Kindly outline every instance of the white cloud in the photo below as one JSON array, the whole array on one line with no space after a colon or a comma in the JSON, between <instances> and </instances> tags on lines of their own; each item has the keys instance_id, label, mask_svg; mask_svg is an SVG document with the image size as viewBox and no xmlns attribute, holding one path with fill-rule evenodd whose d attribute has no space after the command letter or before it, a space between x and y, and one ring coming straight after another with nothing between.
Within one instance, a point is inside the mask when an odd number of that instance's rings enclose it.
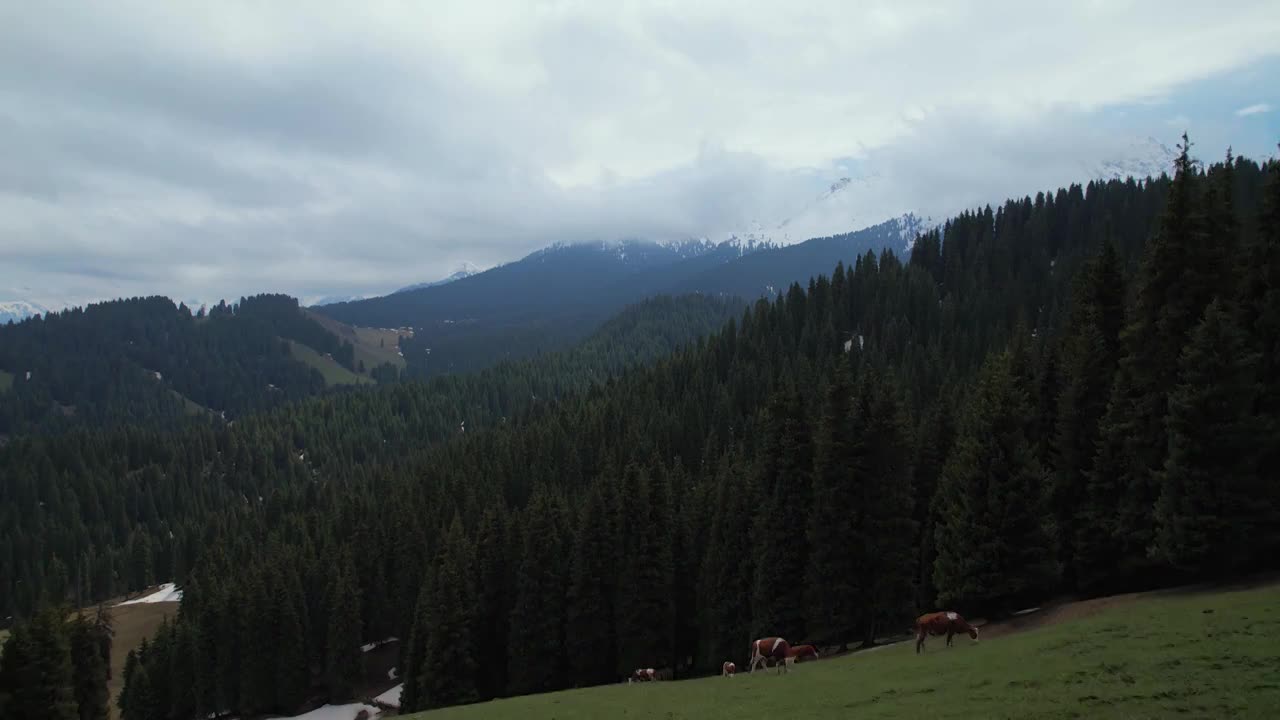
<instances>
[{"instance_id":1,"label":"white cloud","mask_svg":"<svg viewBox=\"0 0 1280 720\"><path fill-rule=\"evenodd\" d=\"M769 4L516 2L323 4L295 5L228 2L198 6L130 0L109 5L28 2L0 13L0 288L37 287L52 297L91 298L118 294L235 295L266 290L315 294L374 291L441 276L464 260L489 266L551 242L605 237L699 235L796 207L853 163L874 164L896 178L882 186L883 206L923 207L987 192L1022 193L1078 165L1077 155L1107 151L1108 139L1081 129L1095 109L1127 103L1159 103L1180 85L1251 63L1271 53L1280 25L1274 2L1241 2L1228 13L1203 3L1076 3L1037 13L1013 2L977 7L919 2Z\"/></svg>"},{"instance_id":2,"label":"white cloud","mask_svg":"<svg viewBox=\"0 0 1280 720\"><path fill-rule=\"evenodd\" d=\"M1240 109L1235 112L1235 116L1246 116L1270 112L1271 106L1267 103L1258 103Z\"/></svg>"}]
</instances>

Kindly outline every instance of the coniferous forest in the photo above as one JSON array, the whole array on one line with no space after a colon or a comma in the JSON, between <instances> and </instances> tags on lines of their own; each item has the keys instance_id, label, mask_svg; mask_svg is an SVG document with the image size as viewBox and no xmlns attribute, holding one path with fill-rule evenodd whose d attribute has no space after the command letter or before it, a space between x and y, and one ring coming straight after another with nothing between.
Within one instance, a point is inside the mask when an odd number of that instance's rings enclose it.
<instances>
[{"instance_id":1,"label":"coniferous forest","mask_svg":"<svg viewBox=\"0 0 1280 720\"><path fill-rule=\"evenodd\" d=\"M1169 176L1074 186L960 214L917 239L908 257L867 253L770 301L758 300L713 332L686 343L677 334L644 343L654 361L639 367L596 347L459 376L286 403L227 425L193 421L176 429L114 424L51 435L16 436L2 451L0 607L22 619L0 661L0 708L22 708L27 662L58 664L59 712L74 718L82 671L65 649L81 640L40 610L65 601L86 602L168 578L184 586L180 615L130 658L120 707L124 720L199 719L214 713L291 712L318 695L336 703L352 699L363 643L398 636L405 710L616 681L638 666L671 668L678 677L744 661L750 638L777 634L796 642L855 646L904 631L916 615L941 607L996 618L1062 592L1096 594L1222 577L1273 566L1280 543L1280 423L1280 163L1232 158L1200 165L1185 141Z\"/></svg>"}]
</instances>

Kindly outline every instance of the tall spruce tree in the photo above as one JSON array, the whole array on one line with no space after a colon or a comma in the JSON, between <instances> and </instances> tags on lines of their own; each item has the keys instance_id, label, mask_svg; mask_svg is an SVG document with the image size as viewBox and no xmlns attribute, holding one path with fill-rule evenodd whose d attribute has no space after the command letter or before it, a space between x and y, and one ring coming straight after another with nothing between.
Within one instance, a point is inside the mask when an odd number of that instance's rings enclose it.
<instances>
[{"instance_id":1,"label":"tall spruce tree","mask_svg":"<svg viewBox=\"0 0 1280 720\"><path fill-rule=\"evenodd\" d=\"M863 529L865 562L859 590L865 604L864 643L872 644L879 629L896 629L908 625L911 617L909 609L913 587L915 553L912 544L917 530L913 515L913 490L905 412L898 399L896 386L891 378L868 372L863 378L857 412L863 417L858 424L866 450L865 516Z\"/></svg>"},{"instance_id":2,"label":"tall spruce tree","mask_svg":"<svg viewBox=\"0 0 1280 720\"><path fill-rule=\"evenodd\" d=\"M620 557L619 590L615 598L618 656L617 673L624 674L637 667L660 667L671 661L675 639L674 569L671 542L673 527L671 508L671 491L667 473L655 463L649 469L636 463L625 468L619 522L623 550Z\"/></svg>"},{"instance_id":3,"label":"tall spruce tree","mask_svg":"<svg viewBox=\"0 0 1280 720\"><path fill-rule=\"evenodd\" d=\"M1112 242L1107 240L1099 254L1089 260L1077 276L1073 291L1071 310L1060 349L1063 386L1058 399L1058 414L1053 440L1055 468L1052 498L1054 517L1059 529L1059 558L1069 581L1074 585L1076 573L1076 539L1080 532L1078 518L1088 476L1092 472L1101 419L1105 413L1119 357L1119 334L1123 316L1123 280L1119 257Z\"/></svg>"},{"instance_id":4,"label":"tall spruce tree","mask_svg":"<svg viewBox=\"0 0 1280 720\"><path fill-rule=\"evenodd\" d=\"M476 544L477 603L475 628L473 635L477 668L477 691L482 700L504 695L506 687L508 627L512 598L511 541L505 518L505 507L490 506L486 509L477 531Z\"/></svg>"},{"instance_id":5,"label":"tall spruce tree","mask_svg":"<svg viewBox=\"0 0 1280 720\"><path fill-rule=\"evenodd\" d=\"M866 513L870 511L863 503L866 495L861 486L869 482L868 441L855 420L853 388L846 365L841 362L826 390L820 418L815 430L811 520L805 524L810 549L805 587L807 608L806 636L837 642L844 646L869 624L866 605L860 590L867 577Z\"/></svg>"},{"instance_id":6,"label":"tall spruce tree","mask_svg":"<svg viewBox=\"0 0 1280 720\"><path fill-rule=\"evenodd\" d=\"M109 648L110 636L107 635L108 653L102 653L101 635L109 632L109 628L78 613L69 623L68 631L69 651L73 666L74 692L80 720L106 720L109 713L109 698L107 686L109 670Z\"/></svg>"},{"instance_id":7,"label":"tall spruce tree","mask_svg":"<svg viewBox=\"0 0 1280 720\"><path fill-rule=\"evenodd\" d=\"M788 600L792 589L803 585L807 571L808 541L805 531L811 500L812 450L809 425L796 390L784 390L772 403L759 462L762 474L761 488L768 498L754 522L753 536L756 543L756 568L752 598L753 629L756 636L777 635L789 638L803 638L805 629L804 603Z\"/></svg>"},{"instance_id":8,"label":"tall spruce tree","mask_svg":"<svg viewBox=\"0 0 1280 720\"><path fill-rule=\"evenodd\" d=\"M1256 461L1266 439L1254 410L1259 388L1255 377L1259 355L1248 350L1245 337L1236 324L1235 310L1218 301L1211 302L1180 359L1179 383L1170 392L1168 421L1169 451L1162 476L1161 493L1155 507L1157 531L1152 554L1174 567L1200 574L1229 572L1254 567L1267 555L1259 555L1257 540L1274 534L1277 518L1266 499L1269 490Z\"/></svg>"},{"instance_id":9,"label":"tall spruce tree","mask_svg":"<svg viewBox=\"0 0 1280 720\"><path fill-rule=\"evenodd\" d=\"M328 622L326 674L330 702L339 703L349 701L352 697L353 688L363 669L360 589L356 582L353 562L347 548L341 548L328 593Z\"/></svg>"},{"instance_id":10,"label":"tall spruce tree","mask_svg":"<svg viewBox=\"0 0 1280 720\"><path fill-rule=\"evenodd\" d=\"M751 615L752 580L754 573L754 556L750 549L755 541L751 534L754 512L759 503L754 478L738 452L731 450L717 468L714 511L702 568L701 592L706 643L705 665L711 667L729 657L744 663L748 660L746 652L752 628Z\"/></svg>"},{"instance_id":11,"label":"tall spruce tree","mask_svg":"<svg viewBox=\"0 0 1280 720\"><path fill-rule=\"evenodd\" d=\"M523 516L520 560L516 577L515 596L510 618L510 635L508 661L509 690L514 694L524 694L563 688L565 671L563 664L565 590L567 575L565 564L565 539L556 499L542 487L535 491Z\"/></svg>"},{"instance_id":12,"label":"tall spruce tree","mask_svg":"<svg viewBox=\"0 0 1280 720\"><path fill-rule=\"evenodd\" d=\"M618 579L617 552L620 545L615 520L617 511L607 490L609 482L596 481L588 491L578 517L578 530L575 534L568 591L566 642L573 682L580 685L591 685L607 682L615 678L617 659L614 602Z\"/></svg>"},{"instance_id":13,"label":"tall spruce tree","mask_svg":"<svg viewBox=\"0 0 1280 720\"><path fill-rule=\"evenodd\" d=\"M443 539L429 612L432 622L419 672L418 686L423 692L426 707L439 707L476 701L479 697L476 688L476 666L474 662L471 631L474 621L475 592L471 577L474 561L472 550L462 528L461 520L456 515Z\"/></svg>"},{"instance_id":14,"label":"tall spruce tree","mask_svg":"<svg viewBox=\"0 0 1280 720\"><path fill-rule=\"evenodd\" d=\"M1009 351L992 355L984 365L967 403L952 451L940 480L934 511L939 520L935 535L937 553L934 565L934 581L939 593L938 603L972 611L1005 611L1053 587L1058 569L1054 555L1043 471L1036 460L1026 429L1031 409L1026 389L1017 383Z\"/></svg>"},{"instance_id":15,"label":"tall spruce tree","mask_svg":"<svg viewBox=\"0 0 1280 720\"><path fill-rule=\"evenodd\" d=\"M65 623L66 608L54 606L42 608L25 623L15 627L0 656L0 694L7 695L5 706L6 720L75 720L79 718L74 673Z\"/></svg>"}]
</instances>

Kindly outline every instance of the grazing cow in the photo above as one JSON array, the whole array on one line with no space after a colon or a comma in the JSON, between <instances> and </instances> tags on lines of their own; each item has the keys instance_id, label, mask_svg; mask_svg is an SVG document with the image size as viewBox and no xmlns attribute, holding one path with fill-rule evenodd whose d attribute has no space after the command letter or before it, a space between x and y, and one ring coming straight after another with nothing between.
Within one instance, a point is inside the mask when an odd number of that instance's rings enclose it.
<instances>
[{"instance_id":1,"label":"grazing cow","mask_svg":"<svg viewBox=\"0 0 1280 720\"><path fill-rule=\"evenodd\" d=\"M727 661L722 664L722 676L732 676L736 674L736 665L731 661Z\"/></svg>"},{"instance_id":2,"label":"grazing cow","mask_svg":"<svg viewBox=\"0 0 1280 720\"><path fill-rule=\"evenodd\" d=\"M762 665L768 660L772 660L779 665L779 673L788 670L788 665L785 661L790 650L790 645L786 640L780 637L768 637L752 641L750 652L751 661L749 670L753 673L757 665Z\"/></svg>"},{"instance_id":3,"label":"grazing cow","mask_svg":"<svg viewBox=\"0 0 1280 720\"><path fill-rule=\"evenodd\" d=\"M818 659L819 654L815 646L807 644L793 647L787 652L786 663L790 663L799 662L805 659Z\"/></svg>"},{"instance_id":4,"label":"grazing cow","mask_svg":"<svg viewBox=\"0 0 1280 720\"><path fill-rule=\"evenodd\" d=\"M651 682L657 679L656 671L652 668L637 668L628 680L628 683L637 682Z\"/></svg>"},{"instance_id":5,"label":"grazing cow","mask_svg":"<svg viewBox=\"0 0 1280 720\"><path fill-rule=\"evenodd\" d=\"M919 617L915 622L916 640L916 653L921 652L927 635L946 635L946 645L950 647L954 635L960 633L966 633L976 642L978 638L978 629L970 624L956 612L948 611L925 614Z\"/></svg>"}]
</instances>

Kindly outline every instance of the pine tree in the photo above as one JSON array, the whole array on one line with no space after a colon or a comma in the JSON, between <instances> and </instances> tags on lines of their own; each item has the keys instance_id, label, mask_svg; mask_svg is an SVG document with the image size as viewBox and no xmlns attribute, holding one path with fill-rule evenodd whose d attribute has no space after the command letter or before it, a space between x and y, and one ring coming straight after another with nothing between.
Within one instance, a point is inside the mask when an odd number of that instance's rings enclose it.
<instances>
[{"instance_id":1,"label":"pine tree","mask_svg":"<svg viewBox=\"0 0 1280 720\"><path fill-rule=\"evenodd\" d=\"M673 528L669 479L661 467L644 468L636 464L625 468L619 523L622 551L619 560L619 591L615 600L618 653L617 673L624 674L637 667L661 667L672 659L675 637L674 568L671 541Z\"/></svg>"},{"instance_id":2,"label":"pine tree","mask_svg":"<svg viewBox=\"0 0 1280 720\"><path fill-rule=\"evenodd\" d=\"M1057 572L1048 520L1043 474L1025 432L1031 411L1026 390L1016 382L1009 351L989 357L970 396L935 498L937 556L934 565L934 580L939 592L938 603L967 610L1005 610L1052 587Z\"/></svg>"},{"instance_id":3,"label":"pine tree","mask_svg":"<svg viewBox=\"0 0 1280 720\"><path fill-rule=\"evenodd\" d=\"M1061 348L1062 391L1058 399L1058 414L1053 443L1055 467L1052 501L1055 520L1059 529L1059 559L1073 584L1076 570L1075 542L1079 532L1078 517L1084 497L1086 479L1092 471L1100 423L1105 412L1119 356L1119 334L1123 312L1123 281L1114 244L1107 240L1100 254L1089 261L1078 275L1073 292L1072 307Z\"/></svg>"},{"instance_id":4,"label":"pine tree","mask_svg":"<svg viewBox=\"0 0 1280 720\"><path fill-rule=\"evenodd\" d=\"M328 593L328 622L326 673L330 701L336 703L350 701L353 688L363 669L363 658L361 649L362 635L360 620L360 591L355 578L355 572L349 551L344 547L339 553L339 561L333 569L332 581Z\"/></svg>"},{"instance_id":5,"label":"pine tree","mask_svg":"<svg viewBox=\"0 0 1280 720\"><path fill-rule=\"evenodd\" d=\"M434 583L434 569L430 569L424 577L415 607L414 620L407 642L402 646L399 665L400 674L404 681L400 701L400 710L406 713L427 709L427 694L422 682L424 675L422 669L426 661L426 647L432 631L432 614Z\"/></svg>"},{"instance_id":6,"label":"pine tree","mask_svg":"<svg viewBox=\"0 0 1280 720\"><path fill-rule=\"evenodd\" d=\"M732 449L717 469L714 512L704 560L701 592L707 652L704 657L705 665L714 666L727 658L747 663L745 651L751 638L751 597L755 558L748 548L752 545L751 529L758 496L751 474L743 464L740 456Z\"/></svg>"},{"instance_id":7,"label":"pine tree","mask_svg":"<svg viewBox=\"0 0 1280 720\"><path fill-rule=\"evenodd\" d=\"M565 542L556 501L542 488L535 491L524 514L521 543L522 553L516 577L515 596L510 619L509 664L508 668L509 688L514 695L557 689L564 686L564 590L568 573L564 564Z\"/></svg>"},{"instance_id":8,"label":"pine tree","mask_svg":"<svg viewBox=\"0 0 1280 720\"><path fill-rule=\"evenodd\" d=\"M8 696L5 707L6 720L74 720L78 718L76 690L67 632L63 621L66 611L60 607L45 607L32 616L26 623L15 627L0 659L0 693Z\"/></svg>"},{"instance_id":9,"label":"pine tree","mask_svg":"<svg viewBox=\"0 0 1280 720\"><path fill-rule=\"evenodd\" d=\"M476 666L473 658L471 631L474 620L475 594L470 575L474 561L471 548L463 532L460 519L456 516L443 540L429 613L432 620L431 631L427 638L418 684L423 693L426 707L441 707L475 701L478 697L476 689Z\"/></svg>"},{"instance_id":10,"label":"pine tree","mask_svg":"<svg viewBox=\"0 0 1280 720\"><path fill-rule=\"evenodd\" d=\"M1163 472L1161 494L1154 510L1158 527L1152 554L1175 567L1199 573L1217 573L1250 568L1267 556L1257 554L1258 540L1274 535L1277 521L1276 509L1266 502L1267 489L1257 464L1257 455L1265 440L1254 412L1257 395L1256 368L1259 356L1248 351L1244 335L1235 324L1235 310L1214 300L1181 356L1179 382L1170 393L1168 422L1169 452Z\"/></svg>"},{"instance_id":11,"label":"pine tree","mask_svg":"<svg viewBox=\"0 0 1280 720\"><path fill-rule=\"evenodd\" d=\"M614 678L617 654L613 604L617 583L617 559L615 554L619 545L619 537L615 531L615 509L606 497L606 482L597 481L587 492L579 517L578 530L575 534L568 594L566 645L575 684L590 685L604 683Z\"/></svg>"},{"instance_id":12,"label":"pine tree","mask_svg":"<svg viewBox=\"0 0 1280 720\"><path fill-rule=\"evenodd\" d=\"M787 391L774 402L762 452L761 464L763 476L762 490L770 496L764 510L755 519L753 538L757 543L752 608L754 632L755 636L778 635L789 638L802 637L804 630L804 603L783 599L790 589L802 586L806 574L808 550L805 529L809 510L812 461L809 424L802 411L798 395L793 391Z\"/></svg>"},{"instance_id":13,"label":"pine tree","mask_svg":"<svg viewBox=\"0 0 1280 720\"><path fill-rule=\"evenodd\" d=\"M109 655L103 656L98 634L103 630L97 623L90 621L82 615L77 614L69 623L69 651L73 666L75 697L80 720L106 720L109 710L109 699L107 687L109 664Z\"/></svg>"},{"instance_id":14,"label":"pine tree","mask_svg":"<svg viewBox=\"0 0 1280 720\"><path fill-rule=\"evenodd\" d=\"M306 698L310 683L309 666L304 622L305 602L295 568L291 566L277 566L275 573L275 620L273 625L275 644L274 662L275 668L275 706L281 712L287 713L296 710Z\"/></svg>"},{"instance_id":15,"label":"pine tree","mask_svg":"<svg viewBox=\"0 0 1280 720\"><path fill-rule=\"evenodd\" d=\"M867 451L867 467L863 539L867 562L864 566L860 592L866 607L863 642L871 645L878 629L899 627L912 619L908 607L912 595L915 557L912 541L918 531L913 516L913 491L905 415L896 395L896 387L889 379L867 374L863 380L858 411L862 418L857 424Z\"/></svg>"},{"instance_id":16,"label":"pine tree","mask_svg":"<svg viewBox=\"0 0 1280 720\"><path fill-rule=\"evenodd\" d=\"M840 642L843 648L869 624L866 605L859 591L867 576L866 514L871 510L862 504L867 495L863 488L870 475L867 441L855 419L853 390L846 367L841 364L827 388L820 419L815 432L811 520L805 524L810 550L805 587L807 604L806 631L808 637Z\"/></svg>"},{"instance_id":17,"label":"pine tree","mask_svg":"<svg viewBox=\"0 0 1280 720\"><path fill-rule=\"evenodd\" d=\"M491 506L486 510L478 528L476 541L477 595L476 623L474 633L475 658L477 665L477 690L482 700L504 695L506 688L508 625L511 608L512 580L510 543L503 508Z\"/></svg>"}]
</instances>

